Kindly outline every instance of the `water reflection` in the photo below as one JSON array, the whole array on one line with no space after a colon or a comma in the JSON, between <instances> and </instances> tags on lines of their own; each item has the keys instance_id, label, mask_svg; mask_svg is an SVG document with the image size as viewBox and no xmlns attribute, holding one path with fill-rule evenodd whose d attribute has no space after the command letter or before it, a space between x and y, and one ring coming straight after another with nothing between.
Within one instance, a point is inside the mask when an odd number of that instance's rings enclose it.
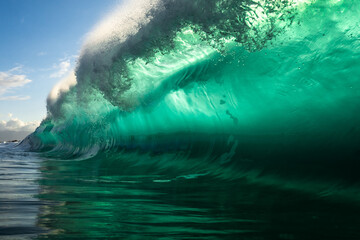
<instances>
[{"instance_id":1,"label":"water reflection","mask_svg":"<svg viewBox=\"0 0 360 240\"><path fill-rule=\"evenodd\" d=\"M145 165L143 159L125 159L127 155L117 156L117 163L110 158L98 158L82 161L69 161L39 158L37 154L23 152L19 149L14 149L12 145L0 145L0 239L253 239L360 239L360 218L360 206L356 199L351 200L340 197L333 197L337 194L316 194L298 189L286 190L273 185L250 182L245 178L226 180L204 173L197 173L176 176L170 168L160 168L152 163Z\"/></svg>"},{"instance_id":2,"label":"water reflection","mask_svg":"<svg viewBox=\"0 0 360 240\"><path fill-rule=\"evenodd\" d=\"M39 208L42 203L35 197L38 193L38 185L35 181L40 178L39 165L40 167L40 160L36 154L24 152L19 148L15 148L16 143L8 143L4 144L0 144L0 239L27 239L34 236L43 230L36 225Z\"/></svg>"},{"instance_id":3,"label":"water reflection","mask_svg":"<svg viewBox=\"0 0 360 240\"><path fill-rule=\"evenodd\" d=\"M109 169L105 159L95 159L78 162L49 160L43 161L41 169L42 177L40 181L41 188L39 197L43 203L37 225L49 230L47 233L39 235L39 239L100 239L242 239L359 239L360 235L358 230L360 209L356 204L346 204L340 200L323 198L293 190L281 190L273 187L250 184L245 180L227 181L206 175L195 175L191 177L169 178L169 175L151 171L155 174L142 175L128 174L138 172L145 166L130 166L126 169L117 165Z\"/></svg>"}]
</instances>

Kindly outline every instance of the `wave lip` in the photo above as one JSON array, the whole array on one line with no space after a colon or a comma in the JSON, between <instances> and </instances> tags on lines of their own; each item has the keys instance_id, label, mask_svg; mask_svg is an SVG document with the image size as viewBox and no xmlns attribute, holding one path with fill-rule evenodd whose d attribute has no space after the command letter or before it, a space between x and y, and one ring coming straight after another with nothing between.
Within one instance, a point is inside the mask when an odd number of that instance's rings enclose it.
<instances>
[{"instance_id":1,"label":"wave lip","mask_svg":"<svg viewBox=\"0 0 360 240\"><path fill-rule=\"evenodd\" d=\"M81 51L76 72L76 78L78 91L77 96L83 101L87 100L87 96L81 96L81 92L93 94L92 89L98 92L110 103L126 111L133 109L141 103L141 99L157 85L178 69L182 69L196 60L207 56L209 52L217 51L224 52L229 41L238 43L252 50L261 49L266 42L284 29L290 22L283 16L285 11L290 19L294 14L297 3L293 1L284 1L275 4L252 1L210 1L198 0L194 1L184 0L179 1L169 0L145 0L143 1L128 1L121 5L111 14L97 25L88 35ZM59 101L49 101L48 108L50 113L56 117L62 114L63 99ZM69 98L61 95L67 95L61 93L59 99ZM134 92L134 88L142 89Z\"/></svg>"}]
</instances>

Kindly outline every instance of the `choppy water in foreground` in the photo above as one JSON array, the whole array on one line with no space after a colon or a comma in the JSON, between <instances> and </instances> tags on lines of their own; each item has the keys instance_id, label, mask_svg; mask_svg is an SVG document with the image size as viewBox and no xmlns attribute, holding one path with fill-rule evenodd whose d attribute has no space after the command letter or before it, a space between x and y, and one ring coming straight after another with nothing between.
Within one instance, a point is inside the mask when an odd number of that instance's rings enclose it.
<instances>
[{"instance_id":1,"label":"choppy water in foreground","mask_svg":"<svg viewBox=\"0 0 360 240\"><path fill-rule=\"evenodd\" d=\"M139 175L137 165L127 166L110 162L100 158L69 163L68 161L41 158L36 154L23 152L20 148L14 149L12 144L0 144L0 174L1 178L0 203L0 239L360 239L360 207L359 202L336 193L347 188L336 185L326 187L323 192L308 192L298 189L280 188L275 185L254 183L245 178L229 181L223 180L203 174L168 177L172 174ZM148 171L154 166L148 166Z\"/></svg>"}]
</instances>

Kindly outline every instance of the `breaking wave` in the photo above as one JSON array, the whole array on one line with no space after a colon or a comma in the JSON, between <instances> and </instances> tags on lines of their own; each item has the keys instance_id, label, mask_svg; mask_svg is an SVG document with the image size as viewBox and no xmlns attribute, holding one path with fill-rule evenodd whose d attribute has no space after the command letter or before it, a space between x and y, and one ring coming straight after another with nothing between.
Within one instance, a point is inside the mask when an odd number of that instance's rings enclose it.
<instances>
[{"instance_id":1,"label":"breaking wave","mask_svg":"<svg viewBox=\"0 0 360 240\"><path fill-rule=\"evenodd\" d=\"M282 175L293 178L303 175L326 178L339 178L351 181L357 178L360 153L360 87L358 62L360 57L359 1L325 1L201 0L146 0L142 1L129 1L121 5L90 32L82 48L75 72L54 88L48 99L48 115L35 132L21 143L32 150L63 159L83 160L96 156L109 161L128 161L132 164L150 164L158 166L156 171L174 169L177 175L189 173L208 174L225 177L240 177L246 172L257 170L256 174Z\"/></svg>"}]
</instances>

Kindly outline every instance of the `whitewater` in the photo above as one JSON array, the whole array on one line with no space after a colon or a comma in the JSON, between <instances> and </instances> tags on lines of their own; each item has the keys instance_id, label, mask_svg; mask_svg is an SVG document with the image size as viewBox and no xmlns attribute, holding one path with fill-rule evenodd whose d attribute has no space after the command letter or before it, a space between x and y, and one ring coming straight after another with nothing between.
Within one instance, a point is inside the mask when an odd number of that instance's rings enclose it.
<instances>
[{"instance_id":1,"label":"whitewater","mask_svg":"<svg viewBox=\"0 0 360 240\"><path fill-rule=\"evenodd\" d=\"M27 153L40 169L33 177L35 182L38 215L32 237L43 239L99 238L134 239L359 239L359 219L360 121L360 0L290 0L284 1L240 0L139 0L123 2L101 21L87 34L74 71L55 86L47 98L47 116L35 131L14 148L21 155ZM0 159L10 161L8 151L3 151Z\"/></svg>"}]
</instances>

